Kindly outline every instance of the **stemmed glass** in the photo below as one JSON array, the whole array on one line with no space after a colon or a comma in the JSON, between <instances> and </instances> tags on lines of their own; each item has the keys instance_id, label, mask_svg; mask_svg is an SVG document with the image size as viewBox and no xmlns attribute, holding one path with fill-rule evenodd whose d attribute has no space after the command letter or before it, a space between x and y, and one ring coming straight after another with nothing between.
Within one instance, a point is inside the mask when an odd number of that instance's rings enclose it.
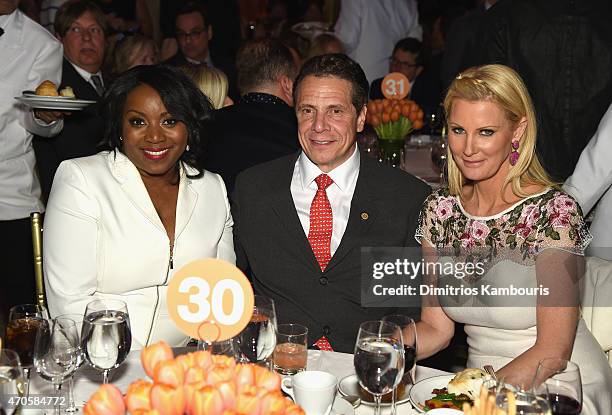
<instances>
[{"instance_id":1,"label":"stemmed glass","mask_svg":"<svg viewBox=\"0 0 612 415\"><path fill-rule=\"evenodd\" d=\"M237 342L237 338L231 338L226 340L220 341L215 341L211 342L209 341L199 340L197 344L197 350L206 350L210 351L214 355L222 355L232 357L237 360L240 360L240 351Z\"/></svg>"},{"instance_id":2,"label":"stemmed glass","mask_svg":"<svg viewBox=\"0 0 612 415\"><path fill-rule=\"evenodd\" d=\"M534 389L539 396L543 396L549 403L553 415L575 415L580 414L582 407L582 385L580 371L578 365L568 360L557 358L548 358L540 361L533 382Z\"/></svg>"},{"instance_id":3,"label":"stemmed glass","mask_svg":"<svg viewBox=\"0 0 612 415\"><path fill-rule=\"evenodd\" d=\"M0 413L10 415L14 413L20 405L9 402L9 398L19 398L23 395L24 389L22 368L20 364L20 360L18 355L15 351L7 349L0 349Z\"/></svg>"},{"instance_id":4,"label":"stemmed glass","mask_svg":"<svg viewBox=\"0 0 612 415\"><path fill-rule=\"evenodd\" d=\"M240 333L239 338L240 349L244 360L253 363L262 364L268 366L276 344L276 338L277 322L274 301L267 297L259 295L255 295L254 304L254 310L250 321L244 330Z\"/></svg>"},{"instance_id":5,"label":"stemmed glass","mask_svg":"<svg viewBox=\"0 0 612 415\"><path fill-rule=\"evenodd\" d=\"M442 183L444 180L445 169L447 161L447 150L448 144L446 139L443 135L438 137L432 137L431 158L434 165L435 170L440 176L440 182Z\"/></svg>"},{"instance_id":6,"label":"stemmed glass","mask_svg":"<svg viewBox=\"0 0 612 415\"><path fill-rule=\"evenodd\" d=\"M67 318L72 320L75 322L75 326L77 330L79 341L79 352L77 358L77 370L81 367L85 360L85 355L81 346L81 333L82 327L83 315L79 314L62 314L56 318ZM74 397L74 376L75 371L68 379L68 404L64 411L69 413L79 411L75 404Z\"/></svg>"},{"instance_id":7,"label":"stemmed glass","mask_svg":"<svg viewBox=\"0 0 612 415\"><path fill-rule=\"evenodd\" d=\"M404 352L401 328L394 323L383 321L368 321L360 325L355 347L354 360L354 366L360 385L375 397L375 415L381 415L381 401L382 395L391 392L399 383L403 377L404 367Z\"/></svg>"},{"instance_id":8,"label":"stemmed glass","mask_svg":"<svg viewBox=\"0 0 612 415\"><path fill-rule=\"evenodd\" d=\"M59 396L61 384L76 371L78 358L81 352L79 346L79 338L75 322L67 318L57 318L50 321L48 326L44 325L40 327L37 333L34 350L34 365L39 375L46 380L52 382L58 398L55 403L55 414L59 414Z\"/></svg>"},{"instance_id":9,"label":"stemmed glass","mask_svg":"<svg viewBox=\"0 0 612 415\"><path fill-rule=\"evenodd\" d=\"M497 407L506 411L506 413L512 413L510 406L514 405L515 409L514 413L518 415L549 415L551 414L549 405L547 401L536 394L533 389L526 389L507 384L502 381L498 381L495 390L495 402ZM509 396L511 393L514 398L512 403Z\"/></svg>"},{"instance_id":10,"label":"stemmed glass","mask_svg":"<svg viewBox=\"0 0 612 415\"><path fill-rule=\"evenodd\" d=\"M120 365L126 359L131 347L131 332L129 316L126 303L120 300L105 299L91 301L86 307L81 335L81 346L87 360L93 368L103 372L103 383L107 384L110 371Z\"/></svg>"},{"instance_id":11,"label":"stemmed glass","mask_svg":"<svg viewBox=\"0 0 612 415\"><path fill-rule=\"evenodd\" d=\"M404 373L401 382L406 386L414 384L416 380L416 367L417 345L417 336L416 325L413 319L405 315L398 314L383 317L383 321L394 323L399 326L402 332L404 353ZM396 414L397 388L394 388L392 398L392 414Z\"/></svg>"},{"instance_id":12,"label":"stemmed glass","mask_svg":"<svg viewBox=\"0 0 612 415\"><path fill-rule=\"evenodd\" d=\"M29 397L29 388L30 370L33 365L34 344L39 327L47 324L48 314L46 308L37 304L24 304L12 307L9 312L9 320L6 329L6 348L16 351L19 356L25 380L25 396Z\"/></svg>"}]
</instances>

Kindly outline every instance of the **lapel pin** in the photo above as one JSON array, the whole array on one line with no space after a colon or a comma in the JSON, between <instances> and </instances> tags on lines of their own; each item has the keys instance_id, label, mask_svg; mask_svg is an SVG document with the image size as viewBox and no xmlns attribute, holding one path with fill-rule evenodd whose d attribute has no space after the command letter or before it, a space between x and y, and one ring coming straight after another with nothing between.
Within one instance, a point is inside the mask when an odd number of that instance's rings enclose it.
<instances>
[{"instance_id":1,"label":"lapel pin","mask_svg":"<svg viewBox=\"0 0 612 415\"><path fill-rule=\"evenodd\" d=\"M361 219L365 221L366 220L368 220L369 216L370 215L366 212L362 212L361 215Z\"/></svg>"}]
</instances>

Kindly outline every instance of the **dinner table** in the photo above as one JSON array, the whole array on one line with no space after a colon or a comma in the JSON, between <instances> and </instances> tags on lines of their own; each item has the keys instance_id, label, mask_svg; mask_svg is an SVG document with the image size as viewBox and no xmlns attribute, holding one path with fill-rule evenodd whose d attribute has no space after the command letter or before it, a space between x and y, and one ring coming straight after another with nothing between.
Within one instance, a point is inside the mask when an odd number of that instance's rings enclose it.
<instances>
[{"instance_id":1,"label":"dinner table","mask_svg":"<svg viewBox=\"0 0 612 415\"><path fill-rule=\"evenodd\" d=\"M307 370L321 370L334 374L339 382L346 377L355 374L352 354L315 350L308 350ZM138 379L146 379L146 375L140 361L140 350L135 350L130 352L121 366L111 372L109 381L125 393L130 383ZM76 406L81 410L85 403L102 383L102 373L95 370L86 363L74 375L74 395ZM54 391L52 385L38 376L35 371L32 371L29 389L30 396L54 396ZM449 373L428 367L416 366L416 381ZM418 413L408 401L397 406L397 415L410 415ZM30 415L53 414L53 409L25 408L20 413ZM354 411L354 415L366 415L374 413L373 407L362 403ZM175 355L196 350L194 348L175 349ZM383 414L390 414L390 407L383 407ZM343 399L339 390L335 399ZM349 412L336 415L349 415L353 413Z\"/></svg>"}]
</instances>

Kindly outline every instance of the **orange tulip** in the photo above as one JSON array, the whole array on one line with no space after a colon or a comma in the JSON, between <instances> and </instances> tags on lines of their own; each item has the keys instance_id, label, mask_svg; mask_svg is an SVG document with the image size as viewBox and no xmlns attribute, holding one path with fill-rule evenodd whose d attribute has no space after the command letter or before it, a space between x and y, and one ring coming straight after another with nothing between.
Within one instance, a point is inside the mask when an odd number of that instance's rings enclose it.
<instances>
[{"instance_id":1,"label":"orange tulip","mask_svg":"<svg viewBox=\"0 0 612 415\"><path fill-rule=\"evenodd\" d=\"M191 410L190 414L197 415L203 414L212 415L221 415L224 408L223 401L220 392L215 388L211 386L205 386L197 391L194 396L193 400L191 403Z\"/></svg>"},{"instance_id":2,"label":"orange tulip","mask_svg":"<svg viewBox=\"0 0 612 415\"><path fill-rule=\"evenodd\" d=\"M305 413L303 409L299 406L295 404L291 403L288 406L285 411L285 415L305 415Z\"/></svg>"},{"instance_id":3,"label":"orange tulip","mask_svg":"<svg viewBox=\"0 0 612 415\"><path fill-rule=\"evenodd\" d=\"M261 415L260 406L260 400L256 393L247 393L243 392L238 395L236 402L236 411L239 413L253 415Z\"/></svg>"},{"instance_id":4,"label":"orange tulip","mask_svg":"<svg viewBox=\"0 0 612 415\"><path fill-rule=\"evenodd\" d=\"M211 385L214 385L220 382L232 380L234 375L234 367L229 366L221 364L216 364L210 367L209 366L206 376L206 382Z\"/></svg>"},{"instance_id":5,"label":"orange tulip","mask_svg":"<svg viewBox=\"0 0 612 415\"><path fill-rule=\"evenodd\" d=\"M237 389L235 384L233 380L222 382L215 385L215 387L219 392L221 396L223 403L224 408L234 408L236 403Z\"/></svg>"},{"instance_id":6,"label":"orange tulip","mask_svg":"<svg viewBox=\"0 0 612 415\"><path fill-rule=\"evenodd\" d=\"M89 415L124 415L126 408L121 391L116 387L110 384L104 384L98 388L98 389L91 397L84 408L84 414Z\"/></svg>"},{"instance_id":7,"label":"orange tulip","mask_svg":"<svg viewBox=\"0 0 612 415\"><path fill-rule=\"evenodd\" d=\"M377 115L373 115L371 119L371 124L373 127L377 127L380 123L380 117Z\"/></svg>"},{"instance_id":8,"label":"orange tulip","mask_svg":"<svg viewBox=\"0 0 612 415\"><path fill-rule=\"evenodd\" d=\"M130 414L133 415L160 415L159 411L155 410L156 409L152 409L150 410L142 410L130 411Z\"/></svg>"},{"instance_id":9,"label":"orange tulip","mask_svg":"<svg viewBox=\"0 0 612 415\"><path fill-rule=\"evenodd\" d=\"M160 415L183 415L185 406L185 399L183 387L175 388L162 384L156 384L151 388L150 397L152 407L159 411Z\"/></svg>"},{"instance_id":10,"label":"orange tulip","mask_svg":"<svg viewBox=\"0 0 612 415\"><path fill-rule=\"evenodd\" d=\"M256 366L255 371L256 376L255 383L258 388L262 388L268 391L279 391L281 386L281 377L276 373L268 370L262 367Z\"/></svg>"},{"instance_id":11,"label":"orange tulip","mask_svg":"<svg viewBox=\"0 0 612 415\"><path fill-rule=\"evenodd\" d=\"M160 362L155 366L153 378L155 383L163 384L171 386L175 388L181 386L184 382L184 372L182 366L174 360L169 360Z\"/></svg>"},{"instance_id":12,"label":"orange tulip","mask_svg":"<svg viewBox=\"0 0 612 415\"><path fill-rule=\"evenodd\" d=\"M146 347L141 351L141 362L146 374L150 377L153 378L154 369L158 363L164 361L173 359L174 355L169 345L162 341Z\"/></svg>"},{"instance_id":13,"label":"orange tulip","mask_svg":"<svg viewBox=\"0 0 612 415\"><path fill-rule=\"evenodd\" d=\"M185 372L184 381L185 384L192 384L199 383L204 381L206 377L206 371L200 367L191 367Z\"/></svg>"},{"instance_id":14,"label":"orange tulip","mask_svg":"<svg viewBox=\"0 0 612 415\"><path fill-rule=\"evenodd\" d=\"M280 415L284 414L286 408L289 402L284 397L280 391L276 391L274 392L269 392L262 397L260 406L260 410L262 414L271 415Z\"/></svg>"},{"instance_id":15,"label":"orange tulip","mask_svg":"<svg viewBox=\"0 0 612 415\"><path fill-rule=\"evenodd\" d=\"M397 111L393 111L390 115L390 120L394 122L399 120L400 113Z\"/></svg>"},{"instance_id":16,"label":"orange tulip","mask_svg":"<svg viewBox=\"0 0 612 415\"><path fill-rule=\"evenodd\" d=\"M211 359L214 365L222 365L229 366L233 368L236 366L236 360L232 357L227 356L223 355L212 355Z\"/></svg>"},{"instance_id":17,"label":"orange tulip","mask_svg":"<svg viewBox=\"0 0 612 415\"><path fill-rule=\"evenodd\" d=\"M129 412L133 415L138 410L151 410L150 397L150 391L153 384L144 380L137 380L128 387L125 398L125 403Z\"/></svg>"},{"instance_id":18,"label":"orange tulip","mask_svg":"<svg viewBox=\"0 0 612 415\"><path fill-rule=\"evenodd\" d=\"M236 366L235 371L234 380L237 387L238 392L242 391L244 387L254 385L255 383L255 378L254 365L246 364L240 364Z\"/></svg>"},{"instance_id":19,"label":"orange tulip","mask_svg":"<svg viewBox=\"0 0 612 415\"><path fill-rule=\"evenodd\" d=\"M188 384L183 385L185 400L185 413L191 413L193 408L193 403L195 400L195 396L198 391L208 385L204 381L196 383Z\"/></svg>"},{"instance_id":20,"label":"orange tulip","mask_svg":"<svg viewBox=\"0 0 612 415\"><path fill-rule=\"evenodd\" d=\"M196 363L194 353L187 353L189 354L178 355L180 356L176 357L175 361L180 364L185 372L187 372L189 368L197 366L196 365Z\"/></svg>"},{"instance_id":21,"label":"orange tulip","mask_svg":"<svg viewBox=\"0 0 612 415\"><path fill-rule=\"evenodd\" d=\"M208 351L199 351L193 353L195 362L196 365L204 369L207 369L212 363L211 353Z\"/></svg>"}]
</instances>

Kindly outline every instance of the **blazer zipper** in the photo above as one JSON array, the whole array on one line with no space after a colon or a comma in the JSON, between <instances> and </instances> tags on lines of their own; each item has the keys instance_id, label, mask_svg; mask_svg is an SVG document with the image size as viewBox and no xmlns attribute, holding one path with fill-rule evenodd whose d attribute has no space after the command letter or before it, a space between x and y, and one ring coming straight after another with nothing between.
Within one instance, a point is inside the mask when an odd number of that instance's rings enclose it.
<instances>
[{"instance_id":1,"label":"blazer zipper","mask_svg":"<svg viewBox=\"0 0 612 415\"><path fill-rule=\"evenodd\" d=\"M159 303L159 285L156 288L156 300L154 308L151 322L148 335L147 334L146 346L148 346L152 332L153 326L155 322L155 317ZM173 268L174 244L171 241L169 244L169 254L170 252L169 260L169 264L165 279L164 284L167 282L168 278L170 272Z\"/></svg>"},{"instance_id":2,"label":"blazer zipper","mask_svg":"<svg viewBox=\"0 0 612 415\"><path fill-rule=\"evenodd\" d=\"M169 269L173 269L173 262L174 248L174 244L170 243L169 248L170 252L169 261ZM167 278L166 279L167 281Z\"/></svg>"}]
</instances>

